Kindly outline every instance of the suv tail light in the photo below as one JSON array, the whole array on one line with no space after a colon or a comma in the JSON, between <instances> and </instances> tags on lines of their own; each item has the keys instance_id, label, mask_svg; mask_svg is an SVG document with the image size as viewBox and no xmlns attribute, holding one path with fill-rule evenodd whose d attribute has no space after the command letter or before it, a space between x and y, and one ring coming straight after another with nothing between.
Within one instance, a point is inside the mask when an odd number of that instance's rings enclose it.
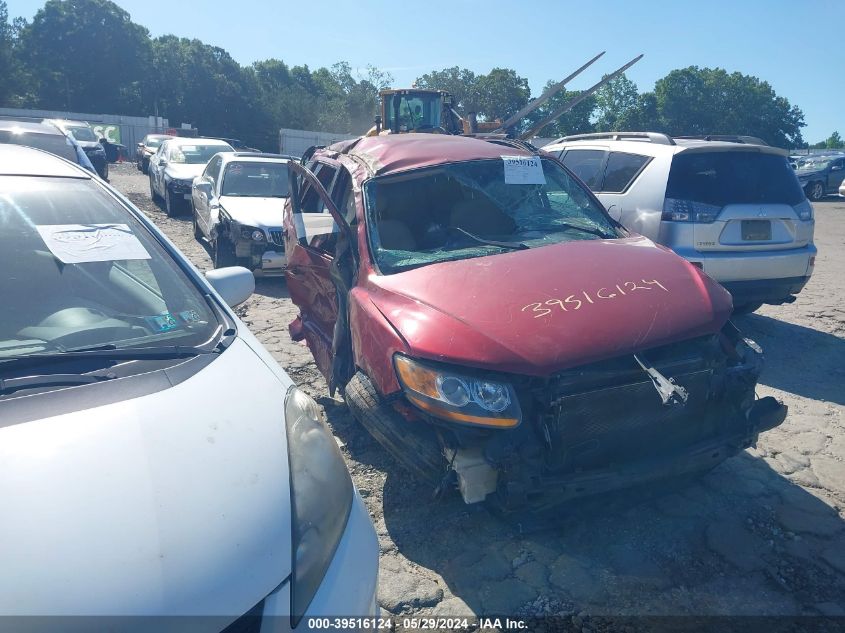
<instances>
[{"instance_id":1,"label":"suv tail light","mask_svg":"<svg viewBox=\"0 0 845 633\"><path fill-rule=\"evenodd\" d=\"M809 220L813 219L813 208L810 202L806 199L793 207L796 213L801 220Z\"/></svg>"},{"instance_id":2,"label":"suv tail light","mask_svg":"<svg viewBox=\"0 0 845 633\"><path fill-rule=\"evenodd\" d=\"M670 198L665 198L661 219L665 221L713 223L721 210L720 207L690 200L685 200Z\"/></svg>"}]
</instances>

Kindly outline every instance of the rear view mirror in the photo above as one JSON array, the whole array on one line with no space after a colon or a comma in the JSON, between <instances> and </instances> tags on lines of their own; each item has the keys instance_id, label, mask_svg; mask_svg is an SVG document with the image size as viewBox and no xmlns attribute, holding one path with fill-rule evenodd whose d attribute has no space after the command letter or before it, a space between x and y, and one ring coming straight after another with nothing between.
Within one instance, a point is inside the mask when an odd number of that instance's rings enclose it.
<instances>
[{"instance_id":1,"label":"rear view mirror","mask_svg":"<svg viewBox=\"0 0 845 633\"><path fill-rule=\"evenodd\" d=\"M234 307L246 301L253 293L255 289L255 279L252 272L243 267L235 266L207 271L204 276L229 307Z\"/></svg>"}]
</instances>

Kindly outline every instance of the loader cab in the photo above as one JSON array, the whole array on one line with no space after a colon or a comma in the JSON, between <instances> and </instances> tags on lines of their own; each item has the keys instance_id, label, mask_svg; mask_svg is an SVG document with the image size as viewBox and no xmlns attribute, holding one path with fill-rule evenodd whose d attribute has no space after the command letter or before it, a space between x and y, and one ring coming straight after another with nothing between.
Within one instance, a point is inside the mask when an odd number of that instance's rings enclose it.
<instances>
[{"instance_id":1,"label":"loader cab","mask_svg":"<svg viewBox=\"0 0 845 633\"><path fill-rule=\"evenodd\" d=\"M454 129L455 123L451 108L451 95L444 91L432 90L404 89L402 90L388 90L380 92L381 108L381 117L385 130L391 133L425 132L430 131L452 133L460 133Z\"/></svg>"}]
</instances>

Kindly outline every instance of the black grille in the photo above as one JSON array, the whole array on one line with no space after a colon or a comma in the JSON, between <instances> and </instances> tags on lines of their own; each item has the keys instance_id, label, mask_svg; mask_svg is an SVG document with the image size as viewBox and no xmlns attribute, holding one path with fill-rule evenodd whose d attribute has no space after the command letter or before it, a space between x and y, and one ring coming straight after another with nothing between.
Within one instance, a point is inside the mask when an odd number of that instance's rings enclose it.
<instances>
[{"instance_id":1,"label":"black grille","mask_svg":"<svg viewBox=\"0 0 845 633\"><path fill-rule=\"evenodd\" d=\"M284 231L280 229L271 229L269 230L271 241L272 243L284 247Z\"/></svg>"},{"instance_id":2,"label":"black grille","mask_svg":"<svg viewBox=\"0 0 845 633\"><path fill-rule=\"evenodd\" d=\"M714 376L720 371L719 356L712 336L645 352L643 356L668 378L672 378L688 392L689 396L685 405L665 405L649 378L630 355L560 373L552 382L545 418L551 444L549 467L557 472L596 468L659 455L713 436L717 431L719 417L725 414L722 404L716 401L717 391Z\"/></svg>"}]
</instances>

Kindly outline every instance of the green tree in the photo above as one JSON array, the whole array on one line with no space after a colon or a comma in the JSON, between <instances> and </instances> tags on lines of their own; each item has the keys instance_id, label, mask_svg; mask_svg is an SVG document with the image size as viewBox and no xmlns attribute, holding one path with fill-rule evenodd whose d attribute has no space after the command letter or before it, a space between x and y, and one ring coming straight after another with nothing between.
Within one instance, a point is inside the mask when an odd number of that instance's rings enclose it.
<instances>
[{"instance_id":1,"label":"green tree","mask_svg":"<svg viewBox=\"0 0 845 633\"><path fill-rule=\"evenodd\" d=\"M840 135L838 131L834 131L826 141L824 142L824 146L829 149L838 149L843 147L843 140Z\"/></svg>"},{"instance_id":2,"label":"green tree","mask_svg":"<svg viewBox=\"0 0 845 633\"><path fill-rule=\"evenodd\" d=\"M730 74L719 68L714 69L692 66L687 68L672 71L655 84L656 104L664 130L671 135L735 134L759 136L774 146L795 147L803 143L801 128L805 125L802 111L775 93L768 83L757 78L736 72Z\"/></svg>"},{"instance_id":3,"label":"green tree","mask_svg":"<svg viewBox=\"0 0 845 633\"><path fill-rule=\"evenodd\" d=\"M129 114L142 114L144 99L140 87L148 68L151 50L148 30L132 22L128 13L109 0L48 0L36 14L31 23L24 26L19 37L19 62L27 67L31 88L40 107L95 112L117 112Z\"/></svg>"},{"instance_id":4,"label":"green tree","mask_svg":"<svg viewBox=\"0 0 845 633\"><path fill-rule=\"evenodd\" d=\"M530 91L527 79L520 77L513 69L495 68L486 75L482 75L477 78L478 108L478 114L487 120L506 119L526 105L530 96Z\"/></svg>"},{"instance_id":5,"label":"green tree","mask_svg":"<svg viewBox=\"0 0 845 633\"><path fill-rule=\"evenodd\" d=\"M595 109L593 113L596 131L618 131L635 129L640 117L638 110L640 106L639 95L636 84L623 74L607 83L595 92Z\"/></svg>"},{"instance_id":6,"label":"green tree","mask_svg":"<svg viewBox=\"0 0 845 633\"><path fill-rule=\"evenodd\" d=\"M539 135L545 137L558 137L573 134L593 132L595 128L591 120L596 104L596 95L593 94L583 100L573 108L539 131ZM519 129L524 129L544 119L567 104L580 95L581 91L573 91L563 90L552 97L546 104L529 114L525 121L519 125ZM544 86L544 91L550 88L557 81L551 80Z\"/></svg>"},{"instance_id":7,"label":"green tree","mask_svg":"<svg viewBox=\"0 0 845 633\"><path fill-rule=\"evenodd\" d=\"M433 71L417 78L413 85L421 89L444 90L450 93L453 98L453 107L461 116L465 116L470 112L478 112L480 108L479 89L479 79L472 70L455 66L438 71Z\"/></svg>"},{"instance_id":8,"label":"green tree","mask_svg":"<svg viewBox=\"0 0 845 633\"><path fill-rule=\"evenodd\" d=\"M8 22L8 12L5 0L0 0L0 105L7 106L11 104L17 90L16 80L18 75L18 69L13 57L14 38L12 25Z\"/></svg>"}]
</instances>

